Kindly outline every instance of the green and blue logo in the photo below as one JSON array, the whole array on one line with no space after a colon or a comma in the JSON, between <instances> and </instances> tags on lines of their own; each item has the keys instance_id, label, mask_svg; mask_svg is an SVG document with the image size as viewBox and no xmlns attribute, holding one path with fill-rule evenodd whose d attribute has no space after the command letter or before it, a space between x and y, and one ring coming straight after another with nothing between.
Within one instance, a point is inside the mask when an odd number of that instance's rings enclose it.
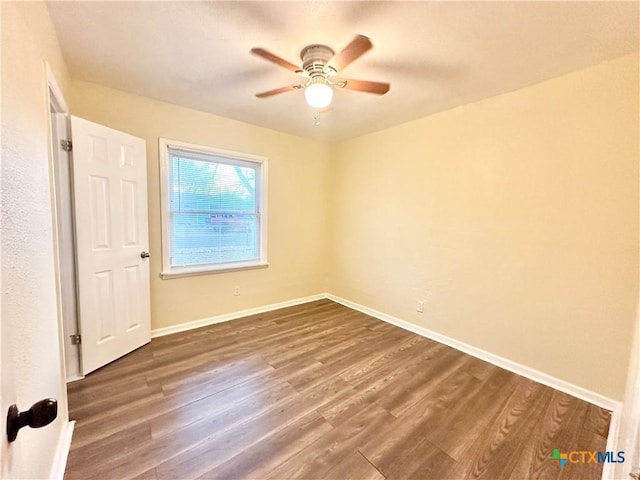
<instances>
[{"instance_id":1,"label":"green and blue logo","mask_svg":"<svg viewBox=\"0 0 640 480\"><path fill-rule=\"evenodd\" d=\"M561 468L567 463L623 463L625 460L624 455L624 451L616 451L618 452L608 451L603 452L599 451L572 451L567 453L563 453L558 449L554 449L552 454L549 458Z\"/></svg>"},{"instance_id":2,"label":"green and blue logo","mask_svg":"<svg viewBox=\"0 0 640 480\"><path fill-rule=\"evenodd\" d=\"M549 458L551 459L561 467L563 467L568 461L568 455L565 453L561 453L558 449L554 449L552 454Z\"/></svg>"}]
</instances>

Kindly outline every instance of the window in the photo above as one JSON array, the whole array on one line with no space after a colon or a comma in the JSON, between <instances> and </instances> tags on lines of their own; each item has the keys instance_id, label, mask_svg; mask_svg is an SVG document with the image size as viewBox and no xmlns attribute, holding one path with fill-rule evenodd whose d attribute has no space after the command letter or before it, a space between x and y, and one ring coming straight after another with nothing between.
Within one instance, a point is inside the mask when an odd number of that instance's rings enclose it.
<instances>
[{"instance_id":1,"label":"window","mask_svg":"<svg viewBox=\"0 0 640 480\"><path fill-rule=\"evenodd\" d=\"M267 158L221 150L164 139L160 139L163 268L162 278L267 266L266 255L266 217L265 213Z\"/></svg>"}]
</instances>

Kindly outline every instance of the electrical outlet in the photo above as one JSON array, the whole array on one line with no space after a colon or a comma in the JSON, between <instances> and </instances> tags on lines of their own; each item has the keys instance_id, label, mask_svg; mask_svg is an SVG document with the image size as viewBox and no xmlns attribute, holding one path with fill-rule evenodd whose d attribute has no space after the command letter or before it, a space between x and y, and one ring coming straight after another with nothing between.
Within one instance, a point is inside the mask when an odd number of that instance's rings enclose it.
<instances>
[{"instance_id":1,"label":"electrical outlet","mask_svg":"<svg viewBox=\"0 0 640 480\"><path fill-rule=\"evenodd\" d=\"M235 286L233 291L233 295L235 296L239 296L241 293L241 291L240 286Z\"/></svg>"},{"instance_id":2,"label":"electrical outlet","mask_svg":"<svg viewBox=\"0 0 640 480\"><path fill-rule=\"evenodd\" d=\"M418 300L416 304L416 311L422 313L424 312L424 301L420 300Z\"/></svg>"}]
</instances>

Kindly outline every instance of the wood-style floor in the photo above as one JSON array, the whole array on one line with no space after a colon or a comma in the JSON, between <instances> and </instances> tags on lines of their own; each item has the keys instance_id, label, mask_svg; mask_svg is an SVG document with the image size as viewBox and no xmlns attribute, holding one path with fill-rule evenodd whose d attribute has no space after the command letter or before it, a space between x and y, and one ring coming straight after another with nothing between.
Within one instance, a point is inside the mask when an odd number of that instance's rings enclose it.
<instances>
[{"instance_id":1,"label":"wood-style floor","mask_svg":"<svg viewBox=\"0 0 640 480\"><path fill-rule=\"evenodd\" d=\"M214 479L494 479L600 479L602 463L568 464L561 468L549 458L553 451L604 451L610 416L609 412L460 352L329 301L324 300L159 338L129 355L69 385L70 416L77 421L66 473L66 479Z\"/></svg>"}]
</instances>

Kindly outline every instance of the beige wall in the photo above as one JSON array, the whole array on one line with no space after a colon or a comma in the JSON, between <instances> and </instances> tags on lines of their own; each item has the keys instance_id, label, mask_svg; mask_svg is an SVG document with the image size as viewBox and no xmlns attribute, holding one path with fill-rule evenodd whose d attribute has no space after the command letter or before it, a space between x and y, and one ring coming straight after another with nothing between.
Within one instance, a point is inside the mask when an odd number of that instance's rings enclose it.
<instances>
[{"instance_id":1,"label":"beige wall","mask_svg":"<svg viewBox=\"0 0 640 480\"><path fill-rule=\"evenodd\" d=\"M1 132L2 136L1 191L2 282L1 286L2 304L1 332L2 338L2 409L0 417L0 432L6 432L6 406L15 402L22 411L37 401L50 396L59 400L58 419L40 430L23 429L14 443L8 445L3 434L0 447L0 478L49 478L55 463L54 455L68 418L61 352L59 347L50 188L48 104L44 61L49 62L64 93L68 96L69 79L46 8L43 3L22 3L0 2L2 21Z\"/></svg>"},{"instance_id":2,"label":"beige wall","mask_svg":"<svg viewBox=\"0 0 640 480\"><path fill-rule=\"evenodd\" d=\"M528 88L331 146L84 82L73 82L72 113L147 139L152 263L152 327L159 328L327 291L347 299L412 322L612 398L621 399L638 287L638 56L629 56ZM164 280L160 280L160 236L158 136L269 156L269 269ZM424 315L414 312L417 299L427 302ZM233 297L233 286L241 285L242 296Z\"/></svg>"},{"instance_id":3,"label":"beige wall","mask_svg":"<svg viewBox=\"0 0 640 480\"><path fill-rule=\"evenodd\" d=\"M419 325L618 400L622 398L638 291L638 55L632 55L514 92L496 97L332 146L331 180L329 292ZM414 311L418 298L426 302L424 314Z\"/></svg>"},{"instance_id":4,"label":"beige wall","mask_svg":"<svg viewBox=\"0 0 640 480\"><path fill-rule=\"evenodd\" d=\"M220 117L83 82L78 81L73 83L72 114L143 138L147 141L151 278L152 328L156 329L186 322L325 292L326 245L325 236L327 225L326 203L327 199L328 145ZM268 215L268 268L164 280L159 278L161 266L161 239L158 143L158 137L162 137L225 149L265 156L269 158ZM241 286L241 296L232 296L235 285Z\"/></svg>"}]
</instances>

